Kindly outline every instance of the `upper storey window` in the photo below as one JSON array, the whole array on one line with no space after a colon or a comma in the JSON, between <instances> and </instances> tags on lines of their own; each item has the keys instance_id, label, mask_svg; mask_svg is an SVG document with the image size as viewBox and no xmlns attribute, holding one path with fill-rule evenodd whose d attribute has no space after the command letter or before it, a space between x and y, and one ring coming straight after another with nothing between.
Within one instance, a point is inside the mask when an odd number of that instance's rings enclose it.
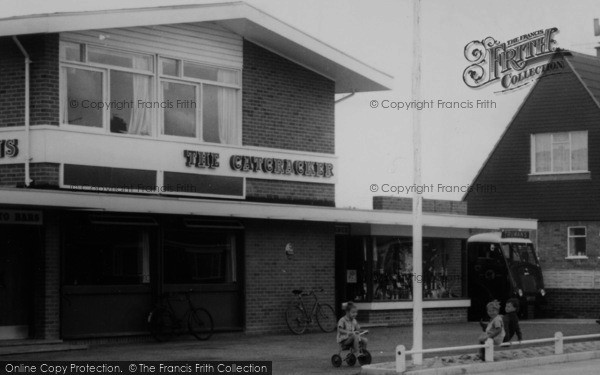
<instances>
[{"instance_id":1,"label":"upper storey window","mask_svg":"<svg viewBox=\"0 0 600 375\"><path fill-rule=\"evenodd\" d=\"M587 131L576 131L574 132L546 133L532 135L531 141L532 173L537 174L566 173L581 172L588 172L588 135Z\"/></svg>"},{"instance_id":2,"label":"upper storey window","mask_svg":"<svg viewBox=\"0 0 600 375\"><path fill-rule=\"evenodd\" d=\"M241 145L240 71L236 70L211 66L188 60L107 48L86 44L61 41L60 55L61 63L61 124L82 126L93 131L156 137L178 137L185 140L193 139L206 142Z\"/></svg>"}]
</instances>

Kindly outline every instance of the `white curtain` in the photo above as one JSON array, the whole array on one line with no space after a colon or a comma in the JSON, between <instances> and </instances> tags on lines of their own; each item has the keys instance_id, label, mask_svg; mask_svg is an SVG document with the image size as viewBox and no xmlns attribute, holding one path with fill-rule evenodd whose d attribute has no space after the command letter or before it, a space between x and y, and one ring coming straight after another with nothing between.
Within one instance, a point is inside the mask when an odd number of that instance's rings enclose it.
<instances>
[{"instance_id":1,"label":"white curtain","mask_svg":"<svg viewBox=\"0 0 600 375\"><path fill-rule=\"evenodd\" d=\"M235 89L219 87L218 90L218 125L220 142L226 144L241 145L241 131L238 119L237 90ZM235 82L237 73L235 71L219 69L218 74L218 82Z\"/></svg>"},{"instance_id":2,"label":"white curtain","mask_svg":"<svg viewBox=\"0 0 600 375\"><path fill-rule=\"evenodd\" d=\"M588 149L587 132L583 131L579 132L571 132L571 155L572 171L588 171Z\"/></svg>"},{"instance_id":3,"label":"white curtain","mask_svg":"<svg viewBox=\"0 0 600 375\"><path fill-rule=\"evenodd\" d=\"M551 134L537 134L534 136L535 154L535 172L539 173L542 172L551 172L551 149L552 145L551 140Z\"/></svg>"},{"instance_id":4,"label":"white curtain","mask_svg":"<svg viewBox=\"0 0 600 375\"><path fill-rule=\"evenodd\" d=\"M151 108L147 108L143 105L137 105L141 103L146 103L150 101L150 78L144 75L133 74L133 102L128 129L128 134L147 135L151 134L152 113ZM147 69L147 61L141 56L132 56L133 64L133 68L143 69Z\"/></svg>"}]
</instances>

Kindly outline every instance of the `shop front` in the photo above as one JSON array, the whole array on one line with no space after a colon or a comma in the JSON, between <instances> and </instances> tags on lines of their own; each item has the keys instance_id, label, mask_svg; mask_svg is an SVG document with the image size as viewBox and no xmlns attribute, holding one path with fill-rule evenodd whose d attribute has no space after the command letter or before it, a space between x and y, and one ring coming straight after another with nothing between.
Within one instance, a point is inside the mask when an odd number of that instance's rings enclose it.
<instances>
[{"instance_id":1,"label":"shop front","mask_svg":"<svg viewBox=\"0 0 600 375\"><path fill-rule=\"evenodd\" d=\"M243 326L242 316L243 306L241 275L243 260L243 227L238 221L224 220L212 220L175 216L128 215L119 214L75 213L63 212L61 216L63 247L62 251L63 269L61 280L61 337L66 338L77 338L122 335L147 334L147 314L162 295L168 292L176 296L180 293L190 292L193 303L207 309L213 316L216 330L240 330ZM187 301L175 297L172 306L183 316Z\"/></svg>"}]
</instances>

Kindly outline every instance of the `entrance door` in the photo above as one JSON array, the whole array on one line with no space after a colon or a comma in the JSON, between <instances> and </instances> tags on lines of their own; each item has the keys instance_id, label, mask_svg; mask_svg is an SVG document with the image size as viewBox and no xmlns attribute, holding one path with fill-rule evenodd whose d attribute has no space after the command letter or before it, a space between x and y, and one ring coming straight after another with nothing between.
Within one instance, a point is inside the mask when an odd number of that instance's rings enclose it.
<instances>
[{"instance_id":1,"label":"entrance door","mask_svg":"<svg viewBox=\"0 0 600 375\"><path fill-rule=\"evenodd\" d=\"M35 229L13 225L0 225L0 339L22 339L30 336L30 324L33 311L33 272L34 268L33 261L34 248L39 242L39 232Z\"/></svg>"}]
</instances>

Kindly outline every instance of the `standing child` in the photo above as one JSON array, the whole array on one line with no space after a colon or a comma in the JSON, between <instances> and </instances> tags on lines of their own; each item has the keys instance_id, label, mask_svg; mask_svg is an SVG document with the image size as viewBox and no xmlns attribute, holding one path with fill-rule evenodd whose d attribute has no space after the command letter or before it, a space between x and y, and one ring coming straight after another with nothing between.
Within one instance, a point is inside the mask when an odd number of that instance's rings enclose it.
<instances>
[{"instance_id":1,"label":"standing child","mask_svg":"<svg viewBox=\"0 0 600 375\"><path fill-rule=\"evenodd\" d=\"M353 347L355 352L361 354L360 348L366 349L368 340L364 337L360 337L354 332L359 331L360 327L356 319L358 309L351 301L346 304L345 310L346 314L338 321L337 334L337 342L344 346Z\"/></svg>"},{"instance_id":2,"label":"standing child","mask_svg":"<svg viewBox=\"0 0 600 375\"><path fill-rule=\"evenodd\" d=\"M522 335L519 324L519 320L517 314L519 307L519 302L517 298L512 298L507 300L505 308L506 313L503 317L503 321L506 333L504 340L504 342L509 342L516 333L519 342L522 341Z\"/></svg>"},{"instance_id":3,"label":"standing child","mask_svg":"<svg viewBox=\"0 0 600 375\"><path fill-rule=\"evenodd\" d=\"M490 318L490 322L488 323L484 334L480 335L479 340L479 344L484 344L488 338L492 338L495 345L500 345L503 341L505 334L503 321L501 315L499 315L500 307L499 302L495 300L487 304L487 313ZM484 359L485 351L482 347L480 350L480 355L481 359Z\"/></svg>"}]
</instances>

